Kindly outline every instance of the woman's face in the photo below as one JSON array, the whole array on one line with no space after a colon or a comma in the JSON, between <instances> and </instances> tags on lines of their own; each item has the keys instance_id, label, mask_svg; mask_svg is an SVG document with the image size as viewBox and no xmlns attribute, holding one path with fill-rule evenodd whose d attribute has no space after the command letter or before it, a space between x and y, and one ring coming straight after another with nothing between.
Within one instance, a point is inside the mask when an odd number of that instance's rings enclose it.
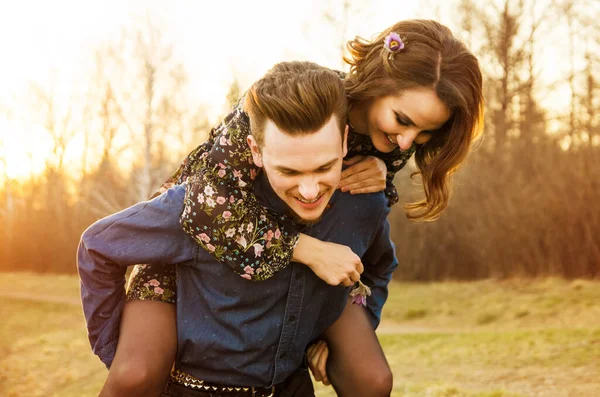
<instances>
[{"instance_id":1,"label":"woman's face","mask_svg":"<svg viewBox=\"0 0 600 397\"><path fill-rule=\"evenodd\" d=\"M376 149L382 152L391 152L397 147L403 150L409 149L413 143L422 144L427 142L437 130L442 127L450 117L451 113L432 88L419 87L407 90L397 95L392 95L376 98L367 103L366 107L367 127L368 133Z\"/></svg>"}]
</instances>

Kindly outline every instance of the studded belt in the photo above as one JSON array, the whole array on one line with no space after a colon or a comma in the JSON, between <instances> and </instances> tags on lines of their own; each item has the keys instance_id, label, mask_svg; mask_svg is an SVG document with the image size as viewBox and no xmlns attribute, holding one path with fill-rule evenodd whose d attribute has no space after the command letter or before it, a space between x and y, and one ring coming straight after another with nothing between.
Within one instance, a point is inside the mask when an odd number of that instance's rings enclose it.
<instances>
[{"instance_id":1,"label":"studded belt","mask_svg":"<svg viewBox=\"0 0 600 397\"><path fill-rule=\"evenodd\" d=\"M170 379L173 383L195 390L219 393L225 395L228 393L252 397L274 397L275 385L269 388L253 387L242 387L221 385L204 381L182 371L178 370L171 371Z\"/></svg>"}]
</instances>

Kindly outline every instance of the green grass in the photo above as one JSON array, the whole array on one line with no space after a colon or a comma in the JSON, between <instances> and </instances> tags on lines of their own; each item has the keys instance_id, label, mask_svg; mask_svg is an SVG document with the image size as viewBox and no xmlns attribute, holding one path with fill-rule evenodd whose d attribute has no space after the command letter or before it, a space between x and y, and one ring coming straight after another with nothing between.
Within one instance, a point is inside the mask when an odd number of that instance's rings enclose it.
<instances>
[{"instance_id":1,"label":"green grass","mask_svg":"<svg viewBox=\"0 0 600 397\"><path fill-rule=\"evenodd\" d=\"M471 283L392 283L379 336L394 373L394 397L479 397L596 396L600 387L600 360L600 282L549 280L484 281ZM31 396L96 396L108 372L90 351L80 307L76 304L78 297L78 279L74 276L19 274L0 274L0 319L0 397ZM333 388L317 385L317 395L321 397L334 396ZM36 296L48 302L32 300Z\"/></svg>"},{"instance_id":2,"label":"green grass","mask_svg":"<svg viewBox=\"0 0 600 397\"><path fill-rule=\"evenodd\" d=\"M579 280L573 281L551 278L543 280L484 281L469 283L446 282L442 283L394 283L384 311L385 318L408 326L453 329L503 329L562 328L600 328L600 293L597 282ZM427 313L420 318L411 314L420 312Z\"/></svg>"},{"instance_id":3,"label":"green grass","mask_svg":"<svg viewBox=\"0 0 600 397\"><path fill-rule=\"evenodd\" d=\"M81 308L70 304L42 303L3 297L0 315L3 320L0 324L0 396L12 397L31 396L96 396L106 374L104 367L91 353L87 339Z\"/></svg>"}]
</instances>

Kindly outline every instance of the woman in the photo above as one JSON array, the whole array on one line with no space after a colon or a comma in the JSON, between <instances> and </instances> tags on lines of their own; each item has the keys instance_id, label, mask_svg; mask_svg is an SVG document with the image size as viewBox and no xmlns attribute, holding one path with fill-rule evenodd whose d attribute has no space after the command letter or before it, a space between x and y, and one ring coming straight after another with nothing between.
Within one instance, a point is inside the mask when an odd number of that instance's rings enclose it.
<instances>
[{"instance_id":1,"label":"woman","mask_svg":"<svg viewBox=\"0 0 600 397\"><path fill-rule=\"evenodd\" d=\"M409 219L428 221L437 219L447 206L449 198L449 178L466 157L473 141L479 136L482 119L482 78L477 60L447 28L434 21L410 20L397 23L371 41L356 38L348 43L350 72L343 77L349 104L348 168L343 172L342 189L356 194L383 190L383 178L377 178L378 162L362 156L374 156L382 160L387 168L385 190L391 205L398 200L391 181L395 173L402 168L413 153L423 182L425 199L405 206ZM245 144L251 126L239 122L239 118L246 117L241 100L232 113L212 132L209 141L191 153L178 171L163 187L187 180L186 207L191 208L182 215L182 228L206 250L246 278L259 281L270 277L294 260L305 264L328 283L350 285L358 278L359 259L346 247L316 240L298 233L291 219L274 218L256 202L250 187L258 169L250 161L250 150ZM132 280L122 319L118 349L102 395L159 395L175 356L176 348L175 307L161 302L173 303L176 289L173 267L153 268L149 266L137 268ZM366 396L389 395L391 391L391 372L379 344L362 307L348 305L342 317L324 335L327 344L320 343L310 350L311 368L318 371L317 378L331 382L339 395ZM227 237L226 232L241 224L256 223L260 217L264 230L278 230L278 239L268 233ZM218 204L199 198L208 185L217 192L217 196L231 198ZM232 214L226 219L211 216L216 205ZM224 251L224 243L237 241L237 249ZM225 187L217 186L216 181L224 178L230 182ZM321 371L327 359L327 378ZM342 349L351 343L353 349Z\"/></svg>"}]
</instances>

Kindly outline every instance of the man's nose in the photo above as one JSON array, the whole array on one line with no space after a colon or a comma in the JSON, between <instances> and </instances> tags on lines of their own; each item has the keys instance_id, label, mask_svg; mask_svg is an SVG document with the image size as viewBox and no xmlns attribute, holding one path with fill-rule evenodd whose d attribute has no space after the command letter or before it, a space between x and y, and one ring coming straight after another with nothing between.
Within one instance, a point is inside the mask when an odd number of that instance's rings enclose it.
<instances>
[{"instance_id":1,"label":"man's nose","mask_svg":"<svg viewBox=\"0 0 600 397\"><path fill-rule=\"evenodd\" d=\"M418 136L419 132L418 130L413 128L414 129L408 129L401 133L396 136L396 140L398 145L402 150L406 150L410 148L417 136Z\"/></svg>"},{"instance_id":2,"label":"man's nose","mask_svg":"<svg viewBox=\"0 0 600 397\"><path fill-rule=\"evenodd\" d=\"M299 185L298 190L300 194L304 199L308 200L312 200L318 197L319 191L319 187L318 182L314 177L308 177L303 179Z\"/></svg>"}]
</instances>

